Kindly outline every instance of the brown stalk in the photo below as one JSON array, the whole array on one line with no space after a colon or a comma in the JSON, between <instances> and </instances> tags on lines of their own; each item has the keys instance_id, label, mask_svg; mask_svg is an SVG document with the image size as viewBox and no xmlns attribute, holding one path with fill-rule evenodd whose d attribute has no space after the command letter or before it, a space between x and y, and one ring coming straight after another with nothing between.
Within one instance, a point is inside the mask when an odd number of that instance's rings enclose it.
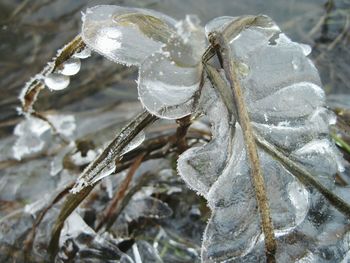
<instances>
[{"instance_id":1,"label":"brown stalk","mask_svg":"<svg viewBox=\"0 0 350 263\"><path fill-rule=\"evenodd\" d=\"M261 220L262 228L265 238L265 246L267 262L275 262L275 254L277 245L275 240L273 224L271 218L270 209L263 176L253 131L247 109L245 104L243 91L239 80L238 73L234 66L235 61L233 56L231 55L231 51L224 33L216 33L211 35L210 40L212 46L216 51L222 62L222 66L225 72L225 75L231 86L233 92L234 102L236 106L238 120L242 128L244 138L250 164L252 181L255 191ZM229 29L228 35L232 35L233 30ZM229 26L234 26L234 23ZM243 29L245 27L240 25Z\"/></svg>"}]
</instances>

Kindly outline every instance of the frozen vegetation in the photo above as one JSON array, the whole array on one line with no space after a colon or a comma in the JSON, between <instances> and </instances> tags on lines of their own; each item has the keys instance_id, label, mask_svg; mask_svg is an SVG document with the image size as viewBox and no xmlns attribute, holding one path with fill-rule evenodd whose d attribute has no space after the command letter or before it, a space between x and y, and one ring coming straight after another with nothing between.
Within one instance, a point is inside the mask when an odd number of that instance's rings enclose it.
<instances>
[{"instance_id":1,"label":"frozen vegetation","mask_svg":"<svg viewBox=\"0 0 350 263\"><path fill-rule=\"evenodd\" d=\"M81 208L69 213L59 229L58 249L56 259L60 262L67 262L73 254L76 261L103 262L163 262L160 246L162 239L168 239L170 235L160 228L152 242L146 237L137 240L124 252L120 244L129 240L125 231L129 223L145 218L163 219L171 216L173 211L166 203L156 198L160 190L152 187L137 187L143 175L153 173L165 180L170 180L174 173L168 160L158 159L149 161L143 160L147 154L142 155L138 165L130 164L129 172L121 172L119 177L111 179L127 156L142 148L147 139L143 128L136 131L149 117L149 124L157 119L176 120L180 125L189 119L193 128L199 130L204 127L204 139L188 143L187 147L177 155L176 170L188 187L206 200L210 215L203 234L201 248L193 246L185 249L191 260L206 262L262 262L270 260L266 255L266 230L262 226L262 209L258 194L247 137L253 136L267 197L267 208L272 222L273 234L277 246L274 256L277 262L347 262L350 256L349 207L350 197L345 191L337 190L334 183L336 173L343 173L347 164L330 137L330 126L336 123L335 114L325 107L326 98L317 69L308 57L311 51L311 46L294 42L268 16L246 17L217 17L202 27L197 16L189 15L179 21L153 10L104 5L87 9L82 18L81 45L57 67L55 60L25 86L20 96L24 108L19 110L26 118L16 126L14 133L17 138L13 148L13 157L19 160L48 149L57 153L51 161L48 176L67 175L63 164L66 156L71 153L71 162L76 166L87 166L76 180L67 179L61 182L62 189L69 184L70 199L81 196L102 181L109 199L114 197L113 189L118 186L119 195L124 198L123 188L135 190L126 194L127 203L115 202L119 217L108 223L109 218L102 218L99 224L88 224L82 216ZM139 100L146 111L122 130L119 136L103 149L90 149L83 154L77 150L76 134L77 124L74 116L53 114L38 118L33 107L38 92L28 104L28 94L35 91L36 86L41 84L54 91L63 90L69 86L70 78L79 72L82 60L91 57L91 52L95 52L114 62L139 68L137 84ZM41 223L43 227L38 228L34 248L38 254L43 254L49 241L46 231L50 234L60 210L55 206ZM33 217L30 222L14 231L27 232L45 204L36 202L14 215L10 222L16 222L17 217ZM248 124L242 124L243 109L237 106L237 98L233 91L238 85L241 89L245 108L248 114ZM224 35L229 52L224 52L213 44L211 36ZM233 66L236 78L233 87L223 64L226 58ZM160 194L185 191L178 187L168 187ZM94 213L105 211L101 200L96 201ZM173 145L170 139L160 152L165 155ZM333 204L338 195L342 195L345 206ZM71 46L67 45L56 54L58 59ZM303 180L303 176L311 176L318 184ZM5 239L10 235L2 228L0 238ZM199 209L193 206L192 213L201 216ZM56 148L59 140L64 141L66 146ZM250 134L244 125L251 127L254 134ZM277 159L273 151L284 157ZM249 23L239 24L246 18ZM68 209L67 202L61 210ZM81 200L72 205L78 207ZM124 234L118 236L119 230Z\"/></svg>"}]
</instances>

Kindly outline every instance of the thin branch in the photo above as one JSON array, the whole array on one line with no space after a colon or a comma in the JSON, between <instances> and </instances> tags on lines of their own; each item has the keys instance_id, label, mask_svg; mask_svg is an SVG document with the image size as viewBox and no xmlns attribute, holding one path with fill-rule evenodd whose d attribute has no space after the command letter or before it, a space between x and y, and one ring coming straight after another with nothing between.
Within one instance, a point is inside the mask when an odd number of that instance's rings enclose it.
<instances>
[{"instance_id":1,"label":"thin branch","mask_svg":"<svg viewBox=\"0 0 350 263\"><path fill-rule=\"evenodd\" d=\"M265 245L267 261L270 262L275 262L275 254L277 245L274 234L274 230L271 218L270 211L266 189L256 145L253 131L247 109L245 104L244 97L240 82L238 78L238 74L234 66L235 60L231 54L231 50L225 35L232 36L246 26L241 20L236 30L235 24L231 24L225 32L212 34L209 39L214 49L216 49L218 56L221 57L222 64L226 77L230 84L232 89L237 112L238 120L241 126L250 164L252 181L255 191L261 219L262 228L265 238ZM256 19L248 16L247 21L250 23Z\"/></svg>"},{"instance_id":2,"label":"thin branch","mask_svg":"<svg viewBox=\"0 0 350 263\"><path fill-rule=\"evenodd\" d=\"M175 136L176 137L176 141L175 143L177 147L179 155L180 154L184 152L184 151L188 149L188 145L185 137L190 126L192 122L191 121L191 115L189 115L187 116L177 120L176 121L178 125Z\"/></svg>"}]
</instances>

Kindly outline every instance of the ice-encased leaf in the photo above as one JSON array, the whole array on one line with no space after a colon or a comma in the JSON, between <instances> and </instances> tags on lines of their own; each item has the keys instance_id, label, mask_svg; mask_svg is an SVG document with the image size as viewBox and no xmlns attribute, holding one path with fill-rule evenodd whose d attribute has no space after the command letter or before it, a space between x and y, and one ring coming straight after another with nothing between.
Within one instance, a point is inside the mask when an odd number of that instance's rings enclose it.
<instances>
[{"instance_id":1,"label":"ice-encased leaf","mask_svg":"<svg viewBox=\"0 0 350 263\"><path fill-rule=\"evenodd\" d=\"M237 122L235 126L230 124L233 118L228 112L216 91L210 87L206 86L202 93L202 103L207 107L204 111L209 120L213 123L213 140L203 147L192 148L180 156L178 163L178 170L185 181L194 189L207 198L209 206L212 210L212 215L204 235L202 256L205 261L211 258L220 260L242 256L250 251L261 235L259 215L254 191L249 176L250 170L246 154L242 132L241 128ZM305 188L282 166L261 150L259 154L264 172L269 196L272 216L276 233L280 234L290 230L300 223L306 215L308 204L308 194ZM217 103L208 103L213 100Z\"/></svg>"},{"instance_id":2,"label":"ice-encased leaf","mask_svg":"<svg viewBox=\"0 0 350 263\"><path fill-rule=\"evenodd\" d=\"M184 20L177 21L160 13L151 10L103 5L88 9L83 19L82 37L87 46L113 61L124 64L140 66L140 74L138 82L139 98L148 111L160 117L174 119L185 116L194 111L194 97L200 83L201 73L201 57L207 44L203 28L199 24L198 17L188 15Z\"/></svg>"},{"instance_id":3,"label":"ice-encased leaf","mask_svg":"<svg viewBox=\"0 0 350 263\"><path fill-rule=\"evenodd\" d=\"M193 97L198 89L200 81L201 69L199 66L189 67L178 65L168 57L162 53L156 53L144 62L141 66L139 84L138 88L140 100L149 112L159 116L172 119L182 117L187 115L193 111Z\"/></svg>"},{"instance_id":4,"label":"ice-encased leaf","mask_svg":"<svg viewBox=\"0 0 350 263\"><path fill-rule=\"evenodd\" d=\"M45 145L47 145L50 134L49 131L51 127L48 122L31 116L26 116L26 118L16 126L14 130L14 134L18 137L13 147L13 154L15 158L19 160L23 157L35 153L37 153L44 149ZM59 134L69 137L72 135L76 127L75 120L74 116L70 115L48 115L47 118L51 123Z\"/></svg>"},{"instance_id":5,"label":"ice-encased leaf","mask_svg":"<svg viewBox=\"0 0 350 263\"><path fill-rule=\"evenodd\" d=\"M144 9L120 7L113 5L101 5L87 9L85 16L83 17L82 36L83 40L91 49L116 62L128 65L139 65L151 54L161 50L162 45L170 38L171 34L175 32L175 20L163 14L153 11Z\"/></svg>"},{"instance_id":6,"label":"ice-encased leaf","mask_svg":"<svg viewBox=\"0 0 350 263\"><path fill-rule=\"evenodd\" d=\"M325 177L330 183L333 174L342 169L342 162L339 154L330 141L328 127L333 117L324 107L325 98L317 71L312 63L305 55L309 53L303 47L287 38L272 21L265 17L268 22L267 27L259 26L251 26L244 29L230 41L231 55L239 74L239 81L243 91L250 118L255 131L277 147L282 149L313 174ZM250 252L263 239L256 199L250 176L250 169L243 138L242 130L218 92L206 85L202 91L200 108L212 124L213 139L204 146L190 149L183 153L178 159L178 171L188 185L206 198L213 213L209 221L204 235L202 249L202 260L206 262L217 262L241 257ZM309 208L309 194L306 188L283 166L260 148L258 152L268 195L272 220L276 236L280 236L289 233L304 220ZM221 30L230 22L228 16L208 24L207 30Z\"/></svg>"}]
</instances>

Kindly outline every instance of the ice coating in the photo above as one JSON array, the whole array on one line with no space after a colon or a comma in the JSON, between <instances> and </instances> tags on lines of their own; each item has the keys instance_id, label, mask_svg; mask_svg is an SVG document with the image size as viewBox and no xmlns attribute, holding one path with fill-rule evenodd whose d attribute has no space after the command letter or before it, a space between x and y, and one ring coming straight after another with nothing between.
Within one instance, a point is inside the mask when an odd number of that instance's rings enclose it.
<instances>
[{"instance_id":1,"label":"ice coating","mask_svg":"<svg viewBox=\"0 0 350 263\"><path fill-rule=\"evenodd\" d=\"M249 66L249 73L239 76L250 116L257 131L269 141L289 152L300 162L305 157L303 164L313 173L320 174L323 167L322 175L330 176L343 169L340 155L330 141L328 127L333 117L324 107L325 103L325 96L317 70L311 61L306 57L310 52L309 48L292 41L284 34L280 30L275 24L265 29L261 27L250 27L242 31L230 44L232 55L236 60ZM305 151L297 150L303 147L307 147L309 158L306 158ZM311 144L313 147L306 146Z\"/></svg>"},{"instance_id":2,"label":"ice coating","mask_svg":"<svg viewBox=\"0 0 350 263\"><path fill-rule=\"evenodd\" d=\"M322 177L321 181L330 184L335 173L343 169L341 157L329 138L329 125L334 117L324 108L325 100L318 73L311 61L306 57L310 52L309 48L290 41L271 20L266 27L262 25L245 28L229 42L234 64L238 70L239 80L243 90L245 99L254 130L271 143L280 148L292 158L316 176ZM232 260L243 257L256 248L264 249L261 243L263 239L254 191L250 179L250 170L240 125L232 119L221 96L213 89L206 85L202 93L200 110L207 116L212 125L213 139L206 145L187 150L178 159L178 171L188 185L206 198L212 211L203 239L202 250L202 261L207 262L214 262ZM310 195L306 188L283 166L260 148L258 152L265 181L273 224L277 238L291 233L298 226L304 222L310 206ZM215 20L208 25L206 30L221 30L234 18L224 17Z\"/></svg>"},{"instance_id":3,"label":"ice coating","mask_svg":"<svg viewBox=\"0 0 350 263\"><path fill-rule=\"evenodd\" d=\"M169 118L180 118L193 112L193 97L199 86L201 74L201 67L185 67L178 65L168 57L162 53L156 53L148 59L141 65L138 90L140 99L146 109L157 116Z\"/></svg>"},{"instance_id":4,"label":"ice coating","mask_svg":"<svg viewBox=\"0 0 350 263\"><path fill-rule=\"evenodd\" d=\"M205 197L206 197L212 185L217 179L222 169L222 166L226 159L230 149L223 149L220 145L230 145L231 143L230 139L227 135L231 133L232 129L227 122L219 122L212 126L212 140L204 147L193 147L179 156L177 169L179 173L192 190L193 189ZM216 102L221 100L219 94L211 90L212 88L210 83L206 82L202 92L200 105L204 107L202 110L207 116L210 122L216 122L218 115L225 119L230 119L234 117L229 114L227 108L221 103ZM206 162L209 160L218 160L215 162L211 162L211 166ZM195 156L199 158L192 158Z\"/></svg>"},{"instance_id":5,"label":"ice coating","mask_svg":"<svg viewBox=\"0 0 350 263\"><path fill-rule=\"evenodd\" d=\"M199 95L197 93L200 85L202 73L201 57L204 51L206 41L204 31L199 24L199 18L187 15L185 19L178 22L175 24L176 32L171 37L166 44L162 46L162 50L153 54L144 61L141 65L138 85L139 98L147 110L156 115L162 118L174 119L183 117L194 111L194 97Z\"/></svg>"},{"instance_id":6,"label":"ice coating","mask_svg":"<svg viewBox=\"0 0 350 263\"><path fill-rule=\"evenodd\" d=\"M141 145L145 139L145 134L142 130L138 135L136 135L134 139L124 148L121 154L122 155L130 151L131 151Z\"/></svg>"},{"instance_id":7,"label":"ice coating","mask_svg":"<svg viewBox=\"0 0 350 263\"><path fill-rule=\"evenodd\" d=\"M209 33L217 31L222 31L223 28L229 23L233 21L236 17L226 16L222 16L213 19L206 24L205 27L205 31L206 35L209 35Z\"/></svg>"},{"instance_id":8,"label":"ice coating","mask_svg":"<svg viewBox=\"0 0 350 263\"><path fill-rule=\"evenodd\" d=\"M211 257L213 261L244 256L253 248L261 235L261 231L254 190L250 180L250 170L246 154L242 132L241 128L237 122L235 126L229 123L233 121L219 95L210 85L205 85L202 95L201 105L206 105L204 111L212 125L213 139L203 147L192 148L181 155L178 161L178 171L187 184L201 195L205 196L212 211L212 216L208 224L203 238L202 255L204 262L210 262ZM283 166L275 161L268 155L261 150L259 153L265 177L270 202L271 212L276 232L280 234L289 232L303 220L308 210L308 192ZM297 186L301 191L294 191Z\"/></svg>"},{"instance_id":9,"label":"ice coating","mask_svg":"<svg viewBox=\"0 0 350 263\"><path fill-rule=\"evenodd\" d=\"M160 50L163 45L174 31L175 20L160 13L151 10L132 8L128 8L111 5L101 5L88 9L83 19L82 33L82 37L84 41L91 49L116 62L128 65L139 65L151 54Z\"/></svg>"},{"instance_id":10,"label":"ice coating","mask_svg":"<svg viewBox=\"0 0 350 263\"><path fill-rule=\"evenodd\" d=\"M74 58L85 59L91 56L91 49L87 47L85 47L85 48L78 52L74 54L73 55Z\"/></svg>"},{"instance_id":11,"label":"ice coating","mask_svg":"<svg viewBox=\"0 0 350 263\"><path fill-rule=\"evenodd\" d=\"M128 65L135 65L140 66L140 71L138 83L139 97L145 108L153 114L163 118L174 119L183 117L194 111L194 97L199 87L202 69L201 64L201 57L205 49L206 41L204 30L199 24L199 19L192 15L187 15L184 20L177 21L160 13L153 11L142 9L103 5L88 9L83 19L82 38L89 48L116 62Z\"/></svg>"},{"instance_id":12,"label":"ice coating","mask_svg":"<svg viewBox=\"0 0 350 263\"><path fill-rule=\"evenodd\" d=\"M98 167L101 168L99 173L91 179L92 178L86 178L84 177L84 173L78 178L74 186L71 190L72 193L77 193L81 191L82 189L88 185L91 185L96 183L106 177L112 174L115 170L116 166L115 162L115 158L114 158L110 161L106 161L102 163L99 164ZM143 131L136 135L131 142L127 145L126 145L119 155L120 156L136 148L141 145L145 138L145 134ZM113 155L112 151L108 154Z\"/></svg>"}]
</instances>

